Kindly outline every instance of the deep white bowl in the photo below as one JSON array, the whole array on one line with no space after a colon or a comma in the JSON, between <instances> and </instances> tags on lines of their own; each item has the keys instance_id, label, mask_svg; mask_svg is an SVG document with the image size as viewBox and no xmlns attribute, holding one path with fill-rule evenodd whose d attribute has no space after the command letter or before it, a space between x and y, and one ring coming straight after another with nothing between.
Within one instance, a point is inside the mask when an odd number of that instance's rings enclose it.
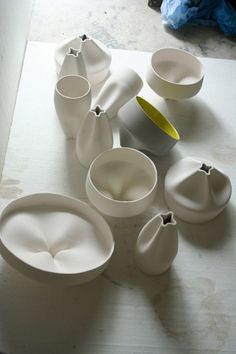
<instances>
[{"instance_id":1,"label":"deep white bowl","mask_svg":"<svg viewBox=\"0 0 236 354\"><path fill-rule=\"evenodd\" d=\"M102 216L86 204L76 199L57 194L45 193L39 193L26 196L15 200L7 205L0 216L0 252L4 259L17 270L33 279L53 284L56 283L62 285L83 283L91 280L99 275L106 267L112 255L114 248L114 241L110 228Z\"/></svg>"},{"instance_id":2,"label":"deep white bowl","mask_svg":"<svg viewBox=\"0 0 236 354\"><path fill-rule=\"evenodd\" d=\"M172 99L185 99L193 96L197 94L201 88L204 76L203 66L198 58L183 50L175 48L163 48L152 54L150 63L147 68L146 79L150 87L161 97Z\"/></svg>"},{"instance_id":3,"label":"deep white bowl","mask_svg":"<svg viewBox=\"0 0 236 354\"><path fill-rule=\"evenodd\" d=\"M144 154L135 149L125 148L114 148L106 151L99 155L92 163L89 169L86 181L86 192L91 203L100 211L104 214L115 217L128 217L137 215L145 211L152 202L155 197L158 177L156 168L153 162Z\"/></svg>"}]
</instances>

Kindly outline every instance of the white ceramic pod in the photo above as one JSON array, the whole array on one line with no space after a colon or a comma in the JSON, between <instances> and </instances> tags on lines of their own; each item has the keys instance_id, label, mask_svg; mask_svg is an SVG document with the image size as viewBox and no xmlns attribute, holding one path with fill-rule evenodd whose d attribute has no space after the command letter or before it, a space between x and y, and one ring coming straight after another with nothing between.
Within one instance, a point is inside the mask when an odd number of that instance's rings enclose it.
<instances>
[{"instance_id":1,"label":"white ceramic pod","mask_svg":"<svg viewBox=\"0 0 236 354\"><path fill-rule=\"evenodd\" d=\"M148 66L146 76L146 80L150 87L161 97L172 99L185 99L193 96L197 94L201 88L204 76L203 67L199 59L191 54L183 50L175 48L163 48L152 54L151 60Z\"/></svg>"},{"instance_id":2,"label":"white ceramic pod","mask_svg":"<svg viewBox=\"0 0 236 354\"><path fill-rule=\"evenodd\" d=\"M69 75L79 75L83 77L87 78L87 74L83 57L81 51L70 47L64 58L64 60L61 66L60 72L59 74L59 78Z\"/></svg>"},{"instance_id":3,"label":"white ceramic pod","mask_svg":"<svg viewBox=\"0 0 236 354\"><path fill-rule=\"evenodd\" d=\"M85 34L83 34L74 38L70 38L66 40L58 46L55 52L55 60L58 74L59 73L65 56L69 49L71 47L81 51L84 61L86 69L88 79L93 86L101 82L105 79L109 72L112 57L110 52L106 46L98 40L91 37Z\"/></svg>"},{"instance_id":4,"label":"white ceramic pod","mask_svg":"<svg viewBox=\"0 0 236 354\"><path fill-rule=\"evenodd\" d=\"M153 154L160 156L167 154L180 138L178 132L165 116L164 116L153 106L147 101L141 97L137 96L128 102L119 112L120 123L120 142L121 146L127 146L150 152Z\"/></svg>"},{"instance_id":5,"label":"white ceramic pod","mask_svg":"<svg viewBox=\"0 0 236 354\"><path fill-rule=\"evenodd\" d=\"M191 223L201 223L209 221L214 218L226 207L231 195L231 183L228 177L222 172L216 168L209 162L195 158L188 157L178 161L168 169L165 179L165 196L166 202L170 209L174 212L176 216L185 221Z\"/></svg>"},{"instance_id":6,"label":"white ceramic pod","mask_svg":"<svg viewBox=\"0 0 236 354\"><path fill-rule=\"evenodd\" d=\"M106 113L100 106L96 106L95 108L90 110L85 118L82 123L76 139L76 153L78 158L82 165L88 168L93 160L101 153L106 150L112 148L113 144L113 135L111 126L110 121Z\"/></svg>"},{"instance_id":7,"label":"white ceramic pod","mask_svg":"<svg viewBox=\"0 0 236 354\"><path fill-rule=\"evenodd\" d=\"M76 138L77 133L83 120L90 108L91 102L91 88L90 84L87 79L81 76L77 75L67 75L58 80L55 89L54 97L54 101L56 112L60 122L62 128L67 138Z\"/></svg>"},{"instance_id":8,"label":"white ceramic pod","mask_svg":"<svg viewBox=\"0 0 236 354\"><path fill-rule=\"evenodd\" d=\"M148 208L153 201L155 197L157 185L157 171L153 162L144 154L135 149L125 148L116 148L105 151L94 160L90 166L86 180L86 191L89 200L98 210L107 215L115 217L128 217L138 215Z\"/></svg>"},{"instance_id":9,"label":"white ceramic pod","mask_svg":"<svg viewBox=\"0 0 236 354\"><path fill-rule=\"evenodd\" d=\"M19 198L10 203L3 211L0 216L0 252L4 259L18 271L36 280L52 284L57 284L62 285L83 283L91 280L98 276L106 267L112 255L114 248L114 241L110 228L102 216L86 204L76 199L57 194L45 193L40 193Z\"/></svg>"},{"instance_id":10,"label":"white ceramic pod","mask_svg":"<svg viewBox=\"0 0 236 354\"><path fill-rule=\"evenodd\" d=\"M113 73L107 80L101 89L92 106L100 105L107 113L110 119L116 116L120 108L132 98L137 95L143 86L143 82L139 75L133 70L127 67Z\"/></svg>"},{"instance_id":11,"label":"white ceramic pod","mask_svg":"<svg viewBox=\"0 0 236 354\"><path fill-rule=\"evenodd\" d=\"M159 214L155 216L144 226L139 234L136 244L135 251L135 260L138 267L145 273L152 275L158 275L168 270L177 254L178 248L178 239L177 224L173 216L173 212L168 212L163 214Z\"/></svg>"}]
</instances>

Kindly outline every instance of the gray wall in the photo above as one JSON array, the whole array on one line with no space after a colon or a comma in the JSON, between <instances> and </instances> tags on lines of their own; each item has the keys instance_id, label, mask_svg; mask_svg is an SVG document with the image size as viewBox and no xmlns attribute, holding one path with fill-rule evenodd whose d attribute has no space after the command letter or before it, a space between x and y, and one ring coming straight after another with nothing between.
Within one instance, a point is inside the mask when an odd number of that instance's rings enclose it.
<instances>
[{"instance_id":1,"label":"gray wall","mask_svg":"<svg viewBox=\"0 0 236 354\"><path fill-rule=\"evenodd\" d=\"M31 0L0 0L0 176L1 176L4 159L7 147L8 140L14 109L17 92L21 71L28 34L31 12Z\"/></svg>"}]
</instances>

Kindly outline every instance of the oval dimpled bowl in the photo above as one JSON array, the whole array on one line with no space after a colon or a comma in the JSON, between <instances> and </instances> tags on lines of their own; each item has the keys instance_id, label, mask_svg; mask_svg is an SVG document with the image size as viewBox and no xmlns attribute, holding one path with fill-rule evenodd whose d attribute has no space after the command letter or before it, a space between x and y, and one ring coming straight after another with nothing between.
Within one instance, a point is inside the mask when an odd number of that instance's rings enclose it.
<instances>
[{"instance_id":1,"label":"oval dimpled bowl","mask_svg":"<svg viewBox=\"0 0 236 354\"><path fill-rule=\"evenodd\" d=\"M36 280L42 281L47 283L64 285L84 283L93 279L99 275L106 267L114 250L114 240L110 229L103 217L85 203L73 198L58 194L44 193L39 193L26 196L15 200L6 206L0 217L0 252L4 259L17 270L26 275Z\"/></svg>"}]
</instances>

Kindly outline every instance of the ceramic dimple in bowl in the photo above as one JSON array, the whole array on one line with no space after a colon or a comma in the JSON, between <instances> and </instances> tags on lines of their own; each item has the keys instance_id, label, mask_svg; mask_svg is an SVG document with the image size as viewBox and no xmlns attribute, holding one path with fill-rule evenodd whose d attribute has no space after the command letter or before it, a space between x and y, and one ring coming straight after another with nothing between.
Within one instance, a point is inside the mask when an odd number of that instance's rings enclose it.
<instances>
[{"instance_id":1,"label":"ceramic dimple in bowl","mask_svg":"<svg viewBox=\"0 0 236 354\"><path fill-rule=\"evenodd\" d=\"M167 154L171 148L175 145L180 138L178 133L174 126L169 122L167 118L163 115L153 106L147 101L141 97L137 96L125 105L121 110L119 115L120 121L120 140L121 146L127 146L150 152L155 155L161 156Z\"/></svg>"},{"instance_id":2,"label":"ceramic dimple in bowl","mask_svg":"<svg viewBox=\"0 0 236 354\"><path fill-rule=\"evenodd\" d=\"M184 99L189 98L197 94L201 88L204 76L203 66L198 58L183 50L174 48L163 48L153 53L146 74L146 79L150 87L161 97L172 99Z\"/></svg>"},{"instance_id":3,"label":"ceramic dimple in bowl","mask_svg":"<svg viewBox=\"0 0 236 354\"><path fill-rule=\"evenodd\" d=\"M83 283L91 280L96 277L104 270L108 263L113 252L114 246L113 236L109 227L101 215L86 204L78 200L61 195L48 193L40 193L23 197L15 200L9 204L3 211L0 217L0 252L4 259L17 270L33 279L49 283L62 285Z\"/></svg>"},{"instance_id":4,"label":"ceramic dimple in bowl","mask_svg":"<svg viewBox=\"0 0 236 354\"><path fill-rule=\"evenodd\" d=\"M86 192L91 203L100 211L104 214L115 217L128 217L137 215L143 212L152 202L156 194L157 182L157 171L155 166L151 160L145 155L137 150L128 148L114 148L106 151L99 155L92 163L89 169L86 181Z\"/></svg>"}]
</instances>

